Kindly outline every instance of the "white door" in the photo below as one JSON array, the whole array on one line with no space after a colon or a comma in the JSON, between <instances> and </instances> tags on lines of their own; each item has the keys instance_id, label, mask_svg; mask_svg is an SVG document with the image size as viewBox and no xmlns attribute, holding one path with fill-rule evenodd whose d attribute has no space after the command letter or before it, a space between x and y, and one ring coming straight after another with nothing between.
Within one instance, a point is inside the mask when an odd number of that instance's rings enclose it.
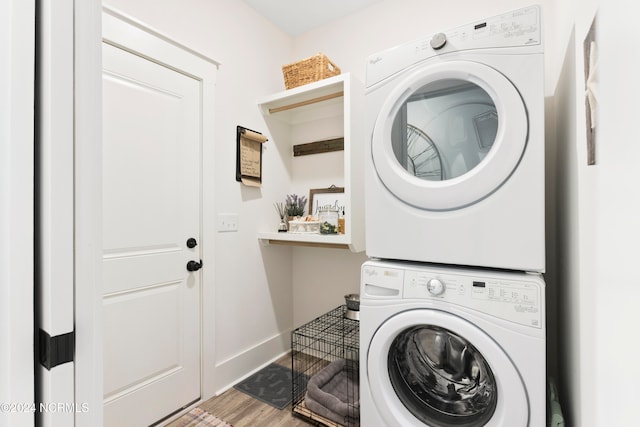
<instances>
[{"instance_id":1,"label":"white door","mask_svg":"<svg viewBox=\"0 0 640 427\"><path fill-rule=\"evenodd\" d=\"M103 234L104 414L105 426L147 426L200 398L200 323L201 271L187 271L188 261L200 262L200 245L187 244L188 238L200 243L200 177L201 121L200 82L161 63L103 42Z\"/></svg>"},{"instance_id":2,"label":"white door","mask_svg":"<svg viewBox=\"0 0 640 427\"><path fill-rule=\"evenodd\" d=\"M454 210L473 204L494 192L508 179L518 165L526 147L528 135L528 119L524 103L517 89L504 75L492 68L475 61L454 61L430 62L418 68L401 81L386 99L376 120L372 138L372 156L376 171L385 185L396 197L413 206L430 211Z\"/></svg>"}]
</instances>

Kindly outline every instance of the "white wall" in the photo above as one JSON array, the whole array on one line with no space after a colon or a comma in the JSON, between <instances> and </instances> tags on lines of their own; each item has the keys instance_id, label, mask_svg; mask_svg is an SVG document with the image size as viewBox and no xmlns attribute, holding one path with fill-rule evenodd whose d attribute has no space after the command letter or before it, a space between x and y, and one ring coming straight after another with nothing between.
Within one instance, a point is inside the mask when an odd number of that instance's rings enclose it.
<instances>
[{"instance_id":1,"label":"white wall","mask_svg":"<svg viewBox=\"0 0 640 427\"><path fill-rule=\"evenodd\" d=\"M640 299L640 281L637 277L637 241L640 236L640 222L637 214L640 202L633 185L640 181L636 160L640 152L635 126L638 109L635 104L640 94L633 65L640 63L638 49L626 49L640 43L640 31L636 25L640 10L638 2L621 0L609 2L587 1L565 1L558 5L558 13L566 18L558 27L558 33L570 36L564 45L559 76L548 116L554 119L556 160L554 166L557 177L556 198L557 236L556 243L559 298L560 388L565 418L568 426L631 426L637 424L635 390L640 373L636 355L640 349L635 328L639 320L637 304ZM599 115L597 133L596 166L587 166L584 96L584 70L583 41L597 12L598 17L596 30L600 55Z\"/></svg>"},{"instance_id":2,"label":"white wall","mask_svg":"<svg viewBox=\"0 0 640 427\"><path fill-rule=\"evenodd\" d=\"M553 102L548 107L557 130L554 149L557 159L553 169L556 174L557 183L554 196L556 207L553 212L559 233L551 238L555 248L556 256L562 258L556 264L557 280L560 285L557 295L563 308L558 316L560 322L558 327L560 335L566 338L559 344L559 356L561 365L568 367L560 373L558 380L565 413L573 413L572 419L580 419L580 399L581 394L579 378L581 362L580 345L582 338L579 333L580 327L581 304L567 304L568 300L578 301L580 293L580 265L578 219L578 162L575 144L576 140L576 108L575 100L576 94L575 81L576 75L575 52L575 36L572 32ZM564 399L566 393L571 393L574 399L569 401ZM557 165L563 166L556 170Z\"/></svg>"},{"instance_id":3,"label":"white wall","mask_svg":"<svg viewBox=\"0 0 640 427\"><path fill-rule=\"evenodd\" d=\"M593 346L589 349L594 355L589 373L595 377L595 386L592 390L595 415L595 426L638 426L637 384L640 380L640 366L637 361L640 350L637 327L640 323L638 304L640 300L640 277L638 273L638 242L640 238L640 193L636 188L640 182L638 128L640 87L637 83L640 52L636 47L640 42L640 29L638 25L640 5L636 0L609 0L601 2L599 16L599 38L601 57L601 111L597 151L598 161L596 185L597 203L594 203L596 238L594 257L597 261L594 280L596 284L594 311Z\"/></svg>"},{"instance_id":4,"label":"white wall","mask_svg":"<svg viewBox=\"0 0 640 427\"><path fill-rule=\"evenodd\" d=\"M596 199L597 166L587 166L586 125L584 102L584 73L583 42L588 32L597 9L597 1L581 2L565 1L558 13L566 17L558 32L564 34L563 56L559 58L560 72L548 116L554 119L556 160L553 166L556 177L554 215L557 221L557 234L550 244L555 246L554 264L556 273L558 300L559 368L557 377L561 400L567 425L584 426L596 426L595 411L598 405L594 395L593 357L596 297L595 262Z\"/></svg>"},{"instance_id":5,"label":"white wall","mask_svg":"<svg viewBox=\"0 0 640 427\"><path fill-rule=\"evenodd\" d=\"M293 279L294 325L297 327L338 306L345 303L344 294L359 293L360 273L360 267L367 258L364 252L360 253L353 253L343 249L296 248L293 257Z\"/></svg>"}]
</instances>

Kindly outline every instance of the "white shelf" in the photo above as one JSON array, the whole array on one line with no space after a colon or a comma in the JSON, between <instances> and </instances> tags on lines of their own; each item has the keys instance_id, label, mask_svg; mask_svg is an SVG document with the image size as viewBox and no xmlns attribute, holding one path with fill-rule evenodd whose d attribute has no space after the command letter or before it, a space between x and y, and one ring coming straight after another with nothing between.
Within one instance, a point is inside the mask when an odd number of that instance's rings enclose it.
<instances>
[{"instance_id":1,"label":"white shelf","mask_svg":"<svg viewBox=\"0 0 640 427\"><path fill-rule=\"evenodd\" d=\"M346 236L341 234L331 235L296 233L262 232L257 235L263 244L285 244L295 246L307 246L322 247L344 249L351 249L351 243Z\"/></svg>"},{"instance_id":2,"label":"white shelf","mask_svg":"<svg viewBox=\"0 0 640 427\"><path fill-rule=\"evenodd\" d=\"M301 112L316 110L320 104L340 104L344 103L340 100L344 95L345 85L345 81L349 79L349 74L342 74L330 78L288 90L266 97L258 102L263 115L276 117L281 120L294 122L293 117Z\"/></svg>"},{"instance_id":3,"label":"white shelf","mask_svg":"<svg viewBox=\"0 0 640 427\"><path fill-rule=\"evenodd\" d=\"M334 185L345 188L345 227L347 232L342 235L298 234L294 233L260 232L257 237L265 244L284 244L296 246L311 246L348 249L354 252L364 251L363 163L364 159L364 85L346 73L268 96L259 101L258 105L269 128L273 142L283 156L291 156L283 162L289 169L290 187L282 190L287 194L291 189L304 187L308 180L317 180L317 176L309 177L319 170L331 170L333 175L321 184L306 189L327 187ZM317 141L338 137L344 138L344 150L340 152L315 154L293 158L292 145ZM308 168L296 166L308 161L313 155L313 166Z\"/></svg>"}]
</instances>

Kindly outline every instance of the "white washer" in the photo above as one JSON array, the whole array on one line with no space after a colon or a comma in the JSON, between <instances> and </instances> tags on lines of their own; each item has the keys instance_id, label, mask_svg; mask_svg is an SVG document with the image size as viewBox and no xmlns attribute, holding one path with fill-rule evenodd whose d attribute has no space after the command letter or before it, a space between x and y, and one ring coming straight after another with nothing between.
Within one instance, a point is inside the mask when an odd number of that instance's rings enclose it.
<instances>
[{"instance_id":1,"label":"white washer","mask_svg":"<svg viewBox=\"0 0 640 427\"><path fill-rule=\"evenodd\" d=\"M541 275L536 273L502 272L479 269L447 268L425 264L377 261L368 261L363 264L360 298L360 398L362 427L475 427L537 427L546 425L545 288Z\"/></svg>"},{"instance_id":2,"label":"white washer","mask_svg":"<svg viewBox=\"0 0 640 427\"><path fill-rule=\"evenodd\" d=\"M366 174L366 251L370 257L545 272L544 151L544 76L540 8L533 6L420 39L368 57L366 82L367 124L371 140L367 147Z\"/></svg>"}]
</instances>

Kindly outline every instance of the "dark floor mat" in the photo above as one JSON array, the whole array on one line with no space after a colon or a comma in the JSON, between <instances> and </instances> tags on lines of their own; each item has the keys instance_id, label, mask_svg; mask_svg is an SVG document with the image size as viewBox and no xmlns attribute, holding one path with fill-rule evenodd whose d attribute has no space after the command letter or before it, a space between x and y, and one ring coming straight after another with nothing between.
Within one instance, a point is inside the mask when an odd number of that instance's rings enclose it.
<instances>
[{"instance_id":1,"label":"dark floor mat","mask_svg":"<svg viewBox=\"0 0 640 427\"><path fill-rule=\"evenodd\" d=\"M292 376L291 369L278 364L272 363L234 386L234 388L276 408L282 410L292 401Z\"/></svg>"}]
</instances>

